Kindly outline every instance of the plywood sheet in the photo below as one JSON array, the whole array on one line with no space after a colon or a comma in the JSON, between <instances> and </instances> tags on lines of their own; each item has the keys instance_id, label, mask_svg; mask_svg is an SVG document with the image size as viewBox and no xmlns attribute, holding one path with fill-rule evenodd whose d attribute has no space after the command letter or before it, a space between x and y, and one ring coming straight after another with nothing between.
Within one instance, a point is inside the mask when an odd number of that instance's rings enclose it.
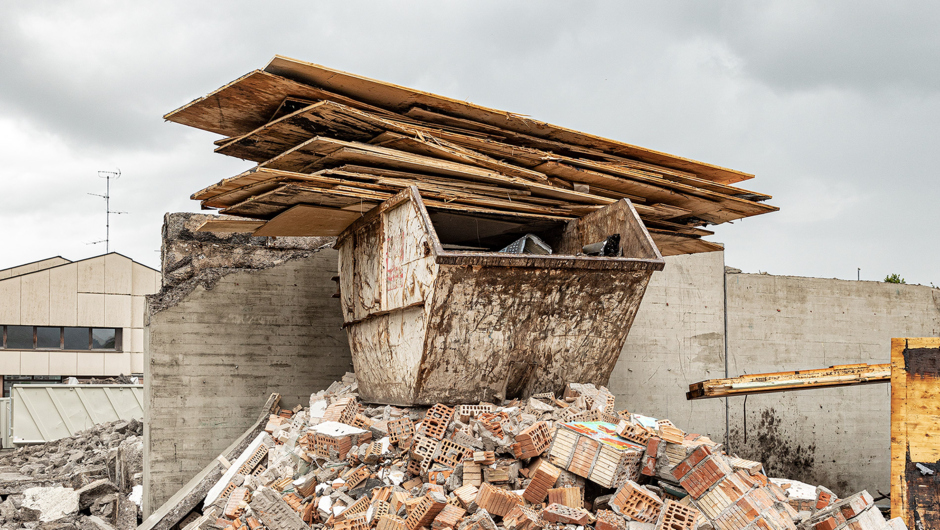
<instances>
[{"instance_id":1,"label":"plywood sheet","mask_svg":"<svg viewBox=\"0 0 940 530\"><path fill-rule=\"evenodd\" d=\"M273 218L255 231L253 236L276 236L280 237L293 236L299 237L322 236L337 236L354 221L362 215L353 211L309 205L296 205Z\"/></svg>"},{"instance_id":2,"label":"plywood sheet","mask_svg":"<svg viewBox=\"0 0 940 530\"><path fill-rule=\"evenodd\" d=\"M891 359L892 368L891 387L891 515L901 517L909 528L940 528L940 506L936 503L940 495L940 443L940 430L937 426L940 418L940 338L896 338L892 340Z\"/></svg>"},{"instance_id":3,"label":"plywood sheet","mask_svg":"<svg viewBox=\"0 0 940 530\"><path fill-rule=\"evenodd\" d=\"M462 101L412 89L277 55L263 70L302 83L312 85L398 113L404 113L413 106L437 110L445 114L481 123L490 126L603 151L613 154L695 173L716 182L731 183L752 178L753 175L596 136L535 120L527 116L485 107Z\"/></svg>"},{"instance_id":4,"label":"plywood sheet","mask_svg":"<svg viewBox=\"0 0 940 530\"><path fill-rule=\"evenodd\" d=\"M724 249L722 244L670 232L670 231L647 228L650 235L663 256L667 256L708 252L720 251Z\"/></svg>"},{"instance_id":5,"label":"plywood sheet","mask_svg":"<svg viewBox=\"0 0 940 530\"><path fill-rule=\"evenodd\" d=\"M285 99L293 97L310 101L329 100L382 115L388 111L312 86L306 85L271 73L255 70L229 83L207 95L197 99L163 116L167 120L230 137L241 136L267 123L278 111Z\"/></svg>"}]
</instances>

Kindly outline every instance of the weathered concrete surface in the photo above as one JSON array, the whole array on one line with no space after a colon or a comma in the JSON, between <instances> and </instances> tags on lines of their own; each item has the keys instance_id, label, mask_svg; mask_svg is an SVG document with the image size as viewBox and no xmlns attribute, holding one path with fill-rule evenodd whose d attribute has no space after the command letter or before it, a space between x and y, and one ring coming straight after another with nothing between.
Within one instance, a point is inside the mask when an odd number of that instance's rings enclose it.
<instances>
[{"instance_id":1,"label":"weathered concrete surface","mask_svg":"<svg viewBox=\"0 0 940 530\"><path fill-rule=\"evenodd\" d=\"M172 495L219 454L255 420L257 411L273 391L282 394L284 407L307 401L310 395L352 370L338 299L334 299L337 251L321 247L324 242L299 241L296 245L272 246L264 238L222 237L193 232L203 222L192 214L171 214L164 232L180 239L164 241L164 266L173 269L160 294L151 300L146 340L144 470L144 517Z\"/></svg>"},{"instance_id":2,"label":"weathered concrete surface","mask_svg":"<svg viewBox=\"0 0 940 530\"><path fill-rule=\"evenodd\" d=\"M837 364L890 362L890 341L892 337L935 336L940 332L940 291L928 287L869 282L747 274L727 275L729 328L727 332L732 373L756 373L828 366ZM743 455L764 461L771 473L803 481L829 485L839 495L863 489L888 493L890 481L890 384L751 396L744 407L744 397L731 398L731 447Z\"/></svg>"},{"instance_id":3,"label":"weathered concrete surface","mask_svg":"<svg viewBox=\"0 0 940 530\"><path fill-rule=\"evenodd\" d=\"M688 383L725 376L724 349L727 337L730 375L826 367L837 364L889 362L891 337L901 336L936 336L940 331L940 291L929 287L755 274L724 274L722 253L669 257L664 271L653 276L622 355L609 384L622 407L671 420L720 441L725 439L725 400L686 401ZM814 484L830 485L839 495L863 489L889 491L890 385L863 386L749 396L737 397L728 399L730 448L741 456L764 461L770 473ZM724 305L725 277L727 281L727 310ZM728 315L727 334L723 316Z\"/></svg>"},{"instance_id":4,"label":"weathered concrete surface","mask_svg":"<svg viewBox=\"0 0 940 530\"><path fill-rule=\"evenodd\" d=\"M724 433L724 407L721 402L710 400L687 402L684 396L690 382L724 376L724 317L722 276L724 268L723 254L717 252L666 258L665 270L653 274L618 362L615 367L608 386L617 398L617 405L635 412L669 418L686 429L705 434L721 434L715 440L722 440Z\"/></svg>"}]
</instances>

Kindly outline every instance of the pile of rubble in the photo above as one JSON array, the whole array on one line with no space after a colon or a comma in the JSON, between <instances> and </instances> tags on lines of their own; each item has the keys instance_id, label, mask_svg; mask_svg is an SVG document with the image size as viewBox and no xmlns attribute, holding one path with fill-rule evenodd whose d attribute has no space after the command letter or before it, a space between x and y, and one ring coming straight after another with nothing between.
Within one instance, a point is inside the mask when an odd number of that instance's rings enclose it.
<instances>
[{"instance_id":1,"label":"pile of rubble","mask_svg":"<svg viewBox=\"0 0 940 530\"><path fill-rule=\"evenodd\" d=\"M450 406L439 404L425 410L363 405L357 401L355 378L349 377L312 396L309 408L300 406L271 415L267 425L209 492L200 511L191 512L178 526L186 530L209 529L237 530L330 528L337 530L505 530L565 529L628 530L762 529L785 530L899 530L905 527L899 518L886 522L867 491L840 500L824 487L791 499L785 489L767 478L760 463L725 454L721 445L704 436L684 432L670 422L615 409L613 394L589 384L568 384L563 395L539 394L523 401Z\"/></svg>"},{"instance_id":2,"label":"pile of rubble","mask_svg":"<svg viewBox=\"0 0 940 530\"><path fill-rule=\"evenodd\" d=\"M142 423L133 419L100 424L73 436L38 445L25 446L0 457L0 529L34 528L135 529L139 520L142 474Z\"/></svg>"}]
</instances>

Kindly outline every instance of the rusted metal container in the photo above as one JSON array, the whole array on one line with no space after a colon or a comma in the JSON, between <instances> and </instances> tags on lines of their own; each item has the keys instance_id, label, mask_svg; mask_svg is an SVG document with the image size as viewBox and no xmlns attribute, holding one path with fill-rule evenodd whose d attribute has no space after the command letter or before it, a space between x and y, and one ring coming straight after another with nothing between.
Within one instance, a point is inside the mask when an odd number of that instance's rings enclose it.
<instances>
[{"instance_id":1,"label":"rusted metal container","mask_svg":"<svg viewBox=\"0 0 940 530\"><path fill-rule=\"evenodd\" d=\"M439 239L437 227L451 232L454 227L436 226L414 187L379 205L347 228L338 238L341 306L363 401L401 405L490 401L548 391L561 392L568 381L606 384L619 356L652 273L663 268L665 262L629 201L622 200L558 228L553 244L554 253L545 255L446 250ZM602 241L611 234L619 234L622 257L593 257L576 255L585 245Z\"/></svg>"}]
</instances>

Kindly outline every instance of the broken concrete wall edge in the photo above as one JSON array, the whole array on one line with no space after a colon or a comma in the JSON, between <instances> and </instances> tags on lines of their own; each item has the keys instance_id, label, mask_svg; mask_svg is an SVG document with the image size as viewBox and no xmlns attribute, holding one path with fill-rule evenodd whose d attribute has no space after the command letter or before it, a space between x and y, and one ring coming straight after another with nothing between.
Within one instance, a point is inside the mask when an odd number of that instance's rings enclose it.
<instances>
[{"instance_id":1,"label":"broken concrete wall edge","mask_svg":"<svg viewBox=\"0 0 940 530\"><path fill-rule=\"evenodd\" d=\"M253 236L249 233L218 234L198 231L208 219L228 218L232 217L180 212L165 214L162 230L161 264L162 284L160 291L147 297L146 319L162 311L176 306L200 286L207 290L211 289L223 278L236 272L250 272L269 269L297 259L303 259L333 244L335 238L319 237L288 237L274 238Z\"/></svg>"},{"instance_id":2,"label":"broken concrete wall edge","mask_svg":"<svg viewBox=\"0 0 940 530\"><path fill-rule=\"evenodd\" d=\"M331 247L332 243L327 243L315 250L291 252L260 267L228 267L208 269L201 271L189 279L175 285L163 286L160 291L152 295L147 295L147 318L165 310L176 306L199 287L209 291L220 281L228 275L240 272L252 273L268 269L294 260L306 258L322 249Z\"/></svg>"}]
</instances>

